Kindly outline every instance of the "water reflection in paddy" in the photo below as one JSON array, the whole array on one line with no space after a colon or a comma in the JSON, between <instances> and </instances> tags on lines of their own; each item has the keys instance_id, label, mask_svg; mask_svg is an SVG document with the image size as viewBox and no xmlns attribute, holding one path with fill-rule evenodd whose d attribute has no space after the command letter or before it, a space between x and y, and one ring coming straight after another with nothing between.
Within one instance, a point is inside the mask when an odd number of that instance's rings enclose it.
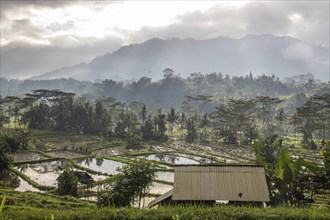
<instances>
[{"instance_id":1,"label":"water reflection in paddy","mask_svg":"<svg viewBox=\"0 0 330 220\"><path fill-rule=\"evenodd\" d=\"M150 187L149 192L149 193L154 194L161 194L161 195L169 191L170 190L174 188L172 187L174 186L160 183L155 183L154 181L153 186Z\"/></svg>"},{"instance_id":2,"label":"water reflection in paddy","mask_svg":"<svg viewBox=\"0 0 330 220\"><path fill-rule=\"evenodd\" d=\"M36 192L40 192L40 190L36 188L35 188L27 182L21 178L19 177L20 182L19 186L14 190L21 192L29 191Z\"/></svg>"},{"instance_id":3,"label":"water reflection in paddy","mask_svg":"<svg viewBox=\"0 0 330 220\"><path fill-rule=\"evenodd\" d=\"M103 180L109 177L104 175L100 175L90 174L89 172L89 174L93 179L94 181L98 181Z\"/></svg>"},{"instance_id":4,"label":"water reflection in paddy","mask_svg":"<svg viewBox=\"0 0 330 220\"><path fill-rule=\"evenodd\" d=\"M18 164L17 169L26 175L34 181L40 184L50 186L54 186L58 185L56 180L61 172L61 169L66 165L70 163L64 160L59 160L57 161L45 162L33 164L29 164L19 165Z\"/></svg>"},{"instance_id":5,"label":"water reflection in paddy","mask_svg":"<svg viewBox=\"0 0 330 220\"><path fill-rule=\"evenodd\" d=\"M1 182L0 187L5 186L13 188L17 191L23 192L26 191L31 191L37 192L41 191L37 189L32 186L27 182L17 175L13 173L6 173L0 172L0 180Z\"/></svg>"},{"instance_id":6,"label":"water reflection in paddy","mask_svg":"<svg viewBox=\"0 0 330 220\"><path fill-rule=\"evenodd\" d=\"M170 182L173 182L174 180L174 172L156 172L156 179L159 180Z\"/></svg>"},{"instance_id":7,"label":"water reflection in paddy","mask_svg":"<svg viewBox=\"0 0 330 220\"><path fill-rule=\"evenodd\" d=\"M78 164L81 166L103 173L114 174L118 173L117 168L122 166L124 165L123 163L107 159L101 158L88 158L84 159L81 159L77 160Z\"/></svg>"},{"instance_id":8,"label":"water reflection in paddy","mask_svg":"<svg viewBox=\"0 0 330 220\"><path fill-rule=\"evenodd\" d=\"M153 154L145 156L140 156L140 158L143 158L149 160L153 160L165 162L175 164L199 164L199 162L195 160L185 157L179 154Z\"/></svg>"}]
</instances>

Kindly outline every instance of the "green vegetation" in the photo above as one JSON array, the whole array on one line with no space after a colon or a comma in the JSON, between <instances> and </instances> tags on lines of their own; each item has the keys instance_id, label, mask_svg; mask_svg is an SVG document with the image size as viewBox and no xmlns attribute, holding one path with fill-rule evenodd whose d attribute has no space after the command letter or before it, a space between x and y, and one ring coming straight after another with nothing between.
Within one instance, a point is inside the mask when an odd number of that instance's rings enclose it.
<instances>
[{"instance_id":1,"label":"green vegetation","mask_svg":"<svg viewBox=\"0 0 330 220\"><path fill-rule=\"evenodd\" d=\"M61 210L72 210L76 208L92 208L97 207L95 203L79 199L75 197L69 196L62 196L51 193L45 192L40 193L34 192L18 192L12 189L8 188L0 188L0 200L6 194L6 200L3 213L5 214L11 211L9 210L14 210L18 212L25 210L33 210L36 208L42 208L52 210L56 209Z\"/></svg>"},{"instance_id":2,"label":"green vegetation","mask_svg":"<svg viewBox=\"0 0 330 220\"><path fill-rule=\"evenodd\" d=\"M14 208L8 208L4 214L4 219L43 219L41 220L48 219L54 214L54 219L87 219L85 220L94 219L112 219L116 220L125 219L162 219L166 220L175 219L184 219L188 220L193 219L275 219L316 219L321 220L330 218L329 209L327 208L289 208L285 207L269 208L264 209L252 207L236 207L216 206L212 207L196 206L180 206L176 207L163 207L148 210L132 208L81 208L76 208L73 210L68 210L40 209L42 208L24 209L18 210Z\"/></svg>"},{"instance_id":3,"label":"green vegetation","mask_svg":"<svg viewBox=\"0 0 330 220\"><path fill-rule=\"evenodd\" d=\"M98 193L98 205L103 206L112 206L116 207L127 206L134 206L137 197L138 207L141 207L141 201L144 196L155 178L155 172L153 166L151 162L143 161L138 160L120 168L121 173L117 175L113 178L109 180L108 184L106 186L107 190L104 190Z\"/></svg>"},{"instance_id":4,"label":"green vegetation","mask_svg":"<svg viewBox=\"0 0 330 220\"><path fill-rule=\"evenodd\" d=\"M0 172L5 172L11 167L12 163L12 159L9 154L10 150L9 151L9 146L5 143L1 141L0 144Z\"/></svg>"},{"instance_id":5,"label":"green vegetation","mask_svg":"<svg viewBox=\"0 0 330 220\"><path fill-rule=\"evenodd\" d=\"M60 175L58 181L58 192L62 195L68 195L77 196L77 191L78 179L74 174L72 170L68 167L65 167L63 171Z\"/></svg>"},{"instance_id":6,"label":"green vegetation","mask_svg":"<svg viewBox=\"0 0 330 220\"><path fill-rule=\"evenodd\" d=\"M330 133L329 111L330 95L326 92L305 97L305 102L296 103L296 111L287 105L290 100L269 96L257 96L253 98L229 98L220 104L210 95L186 96L181 107L181 114L172 107L169 112L159 107L155 109L149 109L141 102L123 103L118 102L113 98L109 98L92 102L68 93L57 90L46 90L42 89L26 94L25 98L11 97L2 99L1 108L5 109L6 115L11 116L14 107L20 107L16 115L15 123L22 127L27 126L31 129L37 129L69 132L71 141L62 141L66 136L62 134L63 138L60 146L65 150L74 150L83 153L90 153L92 148L99 148L103 140L91 136L89 140L83 141L76 147L75 140L83 139L81 134L97 135L113 141L119 140L124 141L127 148L132 149L141 149L144 142L152 141L165 142L168 138L185 140L189 143L204 143L220 141L229 144L250 145L253 141L261 138L265 139L270 134L279 134L280 138L284 138L283 132L293 134L298 133L302 136L301 145L315 150L319 145L318 140L328 141ZM18 136L7 136L8 140L15 141L11 150L23 149L28 146L26 132L19 131ZM35 146L39 148L48 148L59 144L58 135L56 140L50 141L45 146ZM38 137L51 138L46 134L42 134ZM29 105L22 105L27 99L29 100ZM181 135L175 134L173 132L181 130ZM23 145L18 147L17 143Z\"/></svg>"},{"instance_id":7,"label":"green vegetation","mask_svg":"<svg viewBox=\"0 0 330 220\"><path fill-rule=\"evenodd\" d=\"M175 74L168 68L163 80L153 83L147 78L142 78L136 82L126 85L109 80L89 86L94 92L94 96L79 97L72 93L55 90L36 89L22 97L0 97L0 165L2 173L15 174L19 184L18 176L35 188L47 192L43 194L27 192L19 193L7 188L0 188L1 197L7 197L1 207L4 219L130 219L148 219L152 218L165 219L257 219L261 218L276 219L329 219L330 159L330 95L325 84L310 81L303 83L284 83L273 77L262 76L257 78L251 76L230 78L214 73L205 76L195 73L185 80ZM142 198L156 196L148 190L153 182L167 189L163 184L168 186L173 184L168 178L173 178L173 174L161 173L155 178L159 171L172 172L177 159L191 163L204 163L259 164L265 167L271 200L269 204L272 208L263 209L248 207L214 206L215 207L191 206L161 207L156 210L141 210L128 207L141 207ZM37 178L29 178L29 174L15 168L19 164L35 165L32 173L47 173L48 165L54 170L62 172L58 187L42 185ZM72 172L85 170L89 177L98 178L96 182L82 186ZM122 166L118 174L112 170L100 172L91 168L90 163L96 166ZM160 103L152 103L155 97L160 99L159 90L168 95L166 91L170 90L170 95ZM77 198L77 197L96 198L98 202L87 202ZM38 166L40 162L60 160L61 163L45 164ZM146 101L121 103L132 98ZM34 159L30 152L38 153L38 159ZM16 159L30 153L26 160ZM90 158L82 163L78 158ZM102 206L115 206L106 209ZM145 95L145 89L151 93ZM298 206L313 206L302 208ZM127 207L118 209L113 207ZM0 183L5 187L9 185ZM74 196L61 196L57 194ZM313 207L326 206L322 208Z\"/></svg>"},{"instance_id":8,"label":"green vegetation","mask_svg":"<svg viewBox=\"0 0 330 220\"><path fill-rule=\"evenodd\" d=\"M0 207L0 217L2 215L5 203L6 199L6 195L4 195L1 202Z\"/></svg>"},{"instance_id":9,"label":"green vegetation","mask_svg":"<svg viewBox=\"0 0 330 220\"><path fill-rule=\"evenodd\" d=\"M291 157L287 148L281 146L281 139L279 142L274 135L268 140L261 142L257 142L254 144L257 162L265 166L267 174L268 184L270 190L271 204L276 205L281 204L285 204L299 206L304 203L313 203L316 192L325 191L329 189L329 179L327 164L325 161L323 166L317 165L300 157L296 158ZM329 151L330 142L321 152L324 156L324 160L329 160Z\"/></svg>"},{"instance_id":10,"label":"green vegetation","mask_svg":"<svg viewBox=\"0 0 330 220\"><path fill-rule=\"evenodd\" d=\"M2 219L50 219L53 214L55 219L96 219L178 219L319 219L330 219L329 207L278 207L262 208L239 206L241 207L229 206L200 206L196 205L168 207L160 207L156 209L119 208L98 208L95 203L85 201L69 196L59 196L46 193L39 193L27 192L21 193L8 189L0 189L0 198L3 202L3 194L7 197L3 212Z\"/></svg>"}]
</instances>

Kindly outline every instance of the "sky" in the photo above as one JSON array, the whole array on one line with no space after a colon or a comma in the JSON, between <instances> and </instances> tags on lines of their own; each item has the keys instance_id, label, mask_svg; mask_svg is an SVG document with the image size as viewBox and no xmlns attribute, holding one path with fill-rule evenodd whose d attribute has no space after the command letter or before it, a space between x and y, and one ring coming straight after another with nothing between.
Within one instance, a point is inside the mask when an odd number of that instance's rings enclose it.
<instances>
[{"instance_id":1,"label":"sky","mask_svg":"<svg viewBox=\"0 0 330 220\"><path fill-rule=\"evenodd\" d=\"M328 0L320 1L270 1L153 1L87 1L69 0L61 1L33 0L9 1L1 0L0 15L1 20L0 27L0 66L1 77L12 78L26 78L45 73L54 69L90 61L97 56L112 52L124 45L140 43L155 37L165 39L174 37L183 38L208 39L223 36L233 38L241 38L248 34L271 34L277 36L290 36L318 46L329 47L329 14L330 8Z\"/></svg>"}]
</instances>

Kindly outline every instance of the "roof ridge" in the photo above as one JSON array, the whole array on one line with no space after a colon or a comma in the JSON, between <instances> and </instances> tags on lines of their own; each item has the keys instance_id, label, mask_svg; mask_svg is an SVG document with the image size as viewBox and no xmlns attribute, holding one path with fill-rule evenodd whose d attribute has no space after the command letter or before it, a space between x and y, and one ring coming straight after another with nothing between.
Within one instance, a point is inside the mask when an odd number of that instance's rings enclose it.
<instances>
[{"instance_id":1,"label":"roof ridge","mask_svg":"<svg viewBox=\"0 0 330 220\"><path fill-rule=\"evenodd\" d=\"M265 166L254 164L175 164L174 167L263 167Z\"/></svg>"}]
</instances>

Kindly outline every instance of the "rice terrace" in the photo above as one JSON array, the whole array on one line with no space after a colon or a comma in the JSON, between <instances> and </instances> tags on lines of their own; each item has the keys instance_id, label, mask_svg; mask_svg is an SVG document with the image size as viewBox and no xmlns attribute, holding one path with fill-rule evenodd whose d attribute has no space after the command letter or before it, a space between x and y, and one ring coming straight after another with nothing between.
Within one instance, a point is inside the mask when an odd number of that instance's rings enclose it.
<instances>
[{"instance_id":1,"label":"rice terrace","mask_svg":"<svg viewBox=\"0 0 330 220\"><path fill-rule=\"evenodd\" d=\"M54 220L65 219L136 219L193 220L204 219L330 219L330 134L329 1L94 1L40 1L0 0L0 220L48 219Z\"/></svg>"}]
</instances>

